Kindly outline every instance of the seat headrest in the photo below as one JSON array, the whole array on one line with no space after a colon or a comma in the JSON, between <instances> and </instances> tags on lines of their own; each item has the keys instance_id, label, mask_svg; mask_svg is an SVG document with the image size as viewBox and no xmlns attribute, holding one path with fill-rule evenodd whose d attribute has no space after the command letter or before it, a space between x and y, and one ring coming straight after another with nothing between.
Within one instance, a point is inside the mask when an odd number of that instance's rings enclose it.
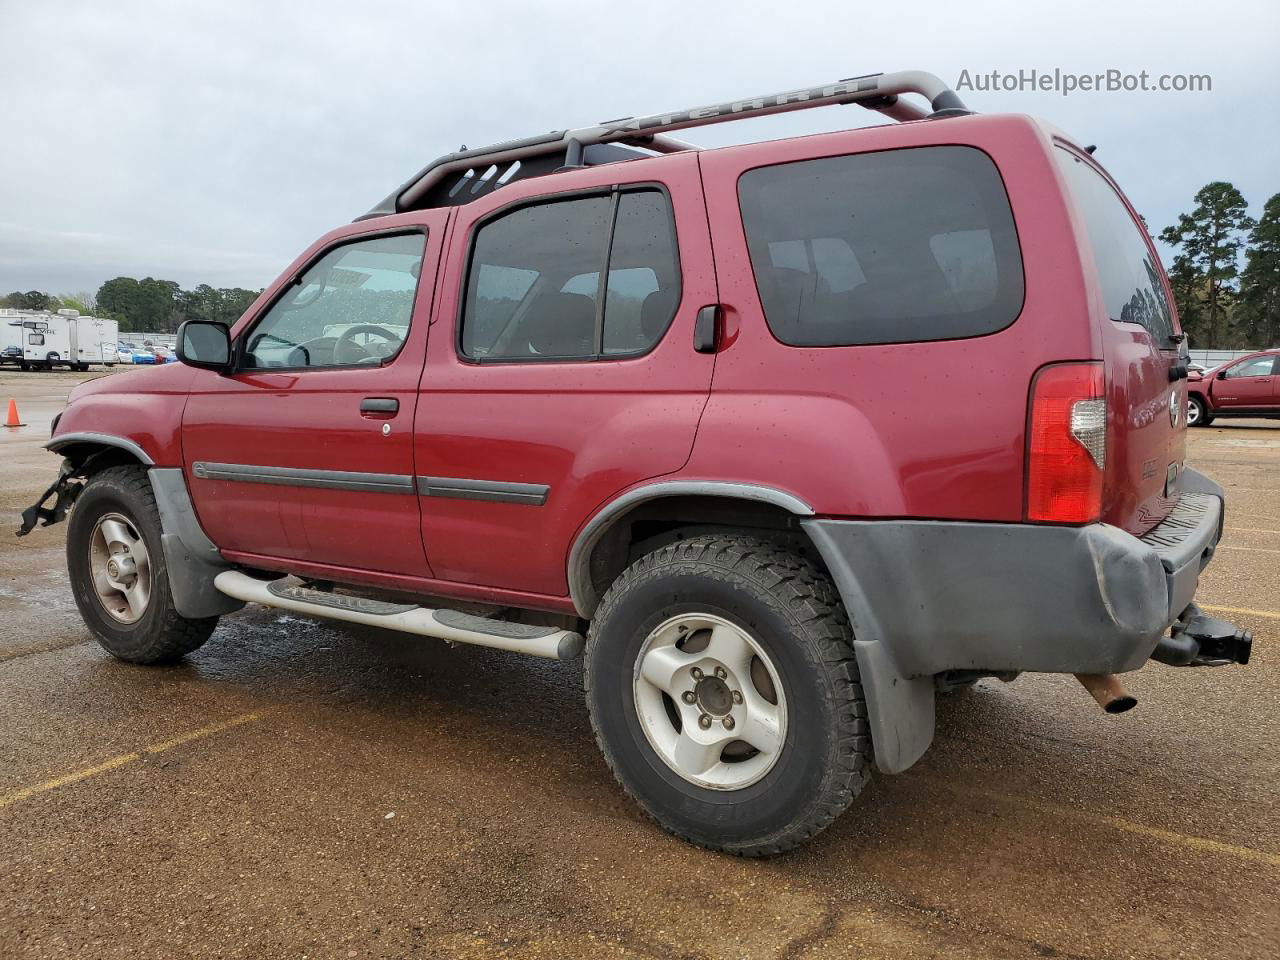
<instances>
[{"instance_id":1,"label":"seat headrest","mask_svg":"<svg viewBox=\"0 0 1280 960\"><path fill-rule=\"evenodd\" d=\"M651 344L657 341L662 335L673 314L676 304L676 296L673 290L659 289L647 295L641 306L639 322L642 334L646 343Z\"/></svg>"}]
</instances>

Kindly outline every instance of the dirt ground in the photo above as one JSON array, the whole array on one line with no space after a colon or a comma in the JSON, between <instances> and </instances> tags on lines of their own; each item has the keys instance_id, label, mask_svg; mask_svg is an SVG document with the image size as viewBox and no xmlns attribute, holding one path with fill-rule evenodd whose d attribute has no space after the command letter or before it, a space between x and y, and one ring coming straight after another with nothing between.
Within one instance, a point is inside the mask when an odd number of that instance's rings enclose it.
<instances>
[{"instance_id":1,"label":"dirt ground","mask_svg":"<svg viewBox=\"0 0 1280 960\"><path fill-rule=\"evenodd\" d=\"M1227 536L1199 591L1204 605L1256 631L1255 661L1247 667L1183 670L1154 665L1125 678L1140 707L1109 717L1068 677L1026 676L939 700L937 741L921 763L903 775L878 778L834 826L801 851L767 861L744 861L694 849L660 832L623 797L597 753L585 714L577 666L250 609L225 618L211 641L180 666L142 669L111 660L85 632L68 592L59 526L14 539L19 514L52 479L58 461L41 447L71 385L87 375L0 373L0 412L11 395L30 427L0 431L0 957L316 958L491 957L798 958L1275 958L1280 940L1280 669L1273 649L1280 630L1280 422L1225 421L1191 433L1189 461L1228 488Z\"/></svg>"}]
</instances>

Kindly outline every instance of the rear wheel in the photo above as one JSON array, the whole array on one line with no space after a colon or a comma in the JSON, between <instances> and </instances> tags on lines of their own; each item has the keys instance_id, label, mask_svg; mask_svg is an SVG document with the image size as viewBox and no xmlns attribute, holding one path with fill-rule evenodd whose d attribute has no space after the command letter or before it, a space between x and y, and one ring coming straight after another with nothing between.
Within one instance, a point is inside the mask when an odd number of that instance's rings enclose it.
<instances>
[{"instance_id":1,"label":"rear wheel","mask_svg":"<svg viewBox=\"0 0 1280 960\"><path fill-rule=\"evenodd\" d=\"M1204 401L1192 394L1188 399L1187 420L1188 426L1207 426L1213 421L1213 417L1208 411Z\"/></svg>"},{"instance_id":2,"label":"rear wheel","mask_svg":"<svg viewBox=\"0 0 1280 960\"><path fill-rule=\"evenodd\" d=\"M871 743L848 621L831 580L806 559L764 541L737 536L703 536L665 546L637 560L609 589L593 622L586 653L585 686L592 723L604 756L623 788L666 830L700 845L741 855L764 856L790 849L821 831L847 807L869 778Z\"/></svg>"},{"instance_id":3,"label":"rear wheel","mask_svg":"<svg viewBox=\"0 0 1280 960\"><path fill-rule=\"evenodd\" d=\"M146 469L138 465L108 468L90 478L69 516L67 535L67 561L74 597L85 622L103 648L121 660L146 664L172 662L203 645L219 621L217 617L194 619L182 617L174 607L161 540L159 515Z\"/></svg>"}]
</instances>

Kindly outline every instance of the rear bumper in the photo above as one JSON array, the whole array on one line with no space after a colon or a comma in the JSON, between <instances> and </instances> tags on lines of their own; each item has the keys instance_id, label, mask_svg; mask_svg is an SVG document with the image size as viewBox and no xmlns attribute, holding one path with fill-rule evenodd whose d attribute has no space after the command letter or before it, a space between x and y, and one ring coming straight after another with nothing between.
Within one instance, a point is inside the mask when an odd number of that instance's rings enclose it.
<instances>
[{"instance_id":1,"label":"rear bumper","mask_svg":"<svg viewBox=\"0 0 1280 960\"><path fill-rule=\"evenodd\" d=\"M1222 535L1223 499L1221 488L1194 470L1185 471L1179 506L1141 539L1108 524L1068 527L938 521L848 521L815 519L802 522L835 580L855 630L854 647L867 700L877 767L888 773L904 771L924 752L933 736L933 675L953 670L1111 674L1138 669L1149 659L1163 636L1192 602L1200 577Z\"/></svg>"},{"instance_id":2,"label":"rear bumper","mask_svg":"<svg viewBox=\"0 0 1280 960\"><path fill-rule=\"evenodd\" d=\"M1212 557L1222 531L1223 501L1219 487L1187 470L1189 491L1167 518L1140 539L1107 524L1071 527L932 521L805 521L841 591L859 640L877 640L904 679L958 669L1116 674L1143 666L1159 639L1193 600L1200 573Z\"/></svg>"}]
</instances>

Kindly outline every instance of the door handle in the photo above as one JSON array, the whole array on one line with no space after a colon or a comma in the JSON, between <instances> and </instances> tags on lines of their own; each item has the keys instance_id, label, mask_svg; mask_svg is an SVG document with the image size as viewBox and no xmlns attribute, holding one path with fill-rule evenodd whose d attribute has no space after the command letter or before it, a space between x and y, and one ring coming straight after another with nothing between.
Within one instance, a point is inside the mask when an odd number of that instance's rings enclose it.
<instances>
[{"instance_id":1,"label":"door handle","mask_svg":"<svg viewBox=\"0 0 1280 960\"><path fill-rule=\"evenodd\" d=\"M397 413L399 409L399 401L395 398L367 397L360 401L360 413L365 414L370 413L393 414Z\"/></svg>"},{"instance_id":2,"label":"door handle","mask_svg":"<svg viewBox=\"0 0 1280 960\"><path fill-rule=\"evenodd\" d=\"M720 319L720 308L718 304L701 307L696 316L694 331L693 344L695 351L701 353L715 353L718 347Z\"/></svg>"}]
</instances>

